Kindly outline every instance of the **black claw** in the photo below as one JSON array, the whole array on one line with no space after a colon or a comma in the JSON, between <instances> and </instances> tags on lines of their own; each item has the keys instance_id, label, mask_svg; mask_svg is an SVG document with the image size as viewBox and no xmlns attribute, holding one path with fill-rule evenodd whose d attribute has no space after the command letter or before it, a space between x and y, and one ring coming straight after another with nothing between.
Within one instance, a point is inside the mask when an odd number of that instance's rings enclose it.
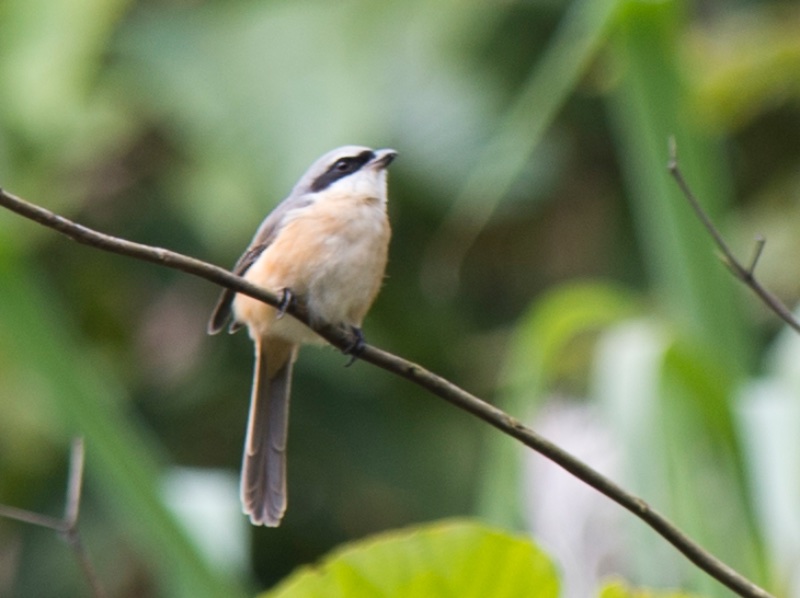
<instances>
[{"instance_id":1,"label":"black claw","mask_svg":"<svg viewBox=\"0 0 800 598\"><path fill-rule=\"evenodd\" d=\"M359 327L351 326L351 330L355 338L352 344L343 350L343 354L350 355L349 361L345 365L345 367L350 367L363 352L366 346L363 332Z\"/></svg>"},{"instance_id":2,"label":"black claw","mask_svg":"<svg viewBox=\"0 0 800 598\"><path fill-rule=\"evenodd\" d=\"M288 288L284 288L281 293L281 300L278 306L278 311L276 316L276 320L279 320L285 316L288 308L294 301L295 299L293 292Z\"/></svg>"}]
</instances>

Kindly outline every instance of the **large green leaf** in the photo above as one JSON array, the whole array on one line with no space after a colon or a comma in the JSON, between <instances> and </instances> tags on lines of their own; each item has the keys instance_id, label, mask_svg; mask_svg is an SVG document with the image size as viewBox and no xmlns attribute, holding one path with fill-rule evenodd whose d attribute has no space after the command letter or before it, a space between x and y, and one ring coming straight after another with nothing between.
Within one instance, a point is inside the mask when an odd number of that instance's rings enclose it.
<instances>
[{"instance_id":1,"label":"large green leaf","mask_svg":"<svg viewBox=\"0 0 800 598\"><path fill-rule=\"evenodd\" d=\"M530 541L475 522L457 520L388 533L346 546L330 555L319 565L300 569L263 598L281 598L366 596L411 598L432 596L465 598L491 596L495 598L525 596L532 598L556 598L559 586L554 566L546 555Z\"/></svg>"},{"instance_id":2,"label":"large green leaf","mask_svg":"<svg viewBox=\"0 0 800 598\"><path fill-rule=\"evenodd\" d=\"M655 590L636 588L631 588L623 583L618 581L612 581L605 585L599 594L600 598L696 598L700 597L696 594L690 594L678 591L666 590Z\"/></svg>"}]
</instances>

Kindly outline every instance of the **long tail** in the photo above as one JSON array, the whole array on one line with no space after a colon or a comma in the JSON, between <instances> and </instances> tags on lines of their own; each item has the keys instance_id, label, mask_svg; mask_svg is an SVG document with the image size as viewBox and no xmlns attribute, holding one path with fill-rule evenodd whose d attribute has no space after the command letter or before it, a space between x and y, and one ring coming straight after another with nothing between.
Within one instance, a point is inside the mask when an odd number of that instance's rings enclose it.
<instances>
[{"instance_id":1,"label":"long tail","mask_svg":"<svg viewBox=\"0 0 800 598\"><path fill-rule=\"evenodd\" d=\"M241 478L241 498L244 510L254 525L278 526L285 511L287 503L286 480L286 448L291 377L297 346L274 339L257 339L255 343L256 360Z\"/></svg>"}]
</instances>

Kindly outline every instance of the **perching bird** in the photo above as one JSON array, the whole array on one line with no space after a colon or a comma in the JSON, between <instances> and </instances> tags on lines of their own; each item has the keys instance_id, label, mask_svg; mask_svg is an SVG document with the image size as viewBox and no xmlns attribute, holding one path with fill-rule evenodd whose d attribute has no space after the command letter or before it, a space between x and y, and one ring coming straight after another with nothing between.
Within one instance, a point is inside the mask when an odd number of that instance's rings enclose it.
<instances>
[{"instance_id":1,"label":"perching bird","mask_svg":"<svg viewBox=\"0 0 800 598\"><path fill-rule=\"evenodd\" d=\"M334 150L319 158L302 177L287 198L276 207L260 225L250 245L235 265L233 272L253 283L282 296L285 304L295 299L304 302L313 321L351 327L360 340L360 327L383 282L391 230L387 215L387 168L397 154L391 149L375 150L358 146L346 146ZM245 325L255 346L255 367L241 477L241 497L244 511L255 525L278 526L286 508L286 447L292 367L300 344L323 340L299 321L262 302L227 289L222 294L208 324L209 334L216 334L231 320L229 331L234 332Z\"/></svg>"}]
</instances>

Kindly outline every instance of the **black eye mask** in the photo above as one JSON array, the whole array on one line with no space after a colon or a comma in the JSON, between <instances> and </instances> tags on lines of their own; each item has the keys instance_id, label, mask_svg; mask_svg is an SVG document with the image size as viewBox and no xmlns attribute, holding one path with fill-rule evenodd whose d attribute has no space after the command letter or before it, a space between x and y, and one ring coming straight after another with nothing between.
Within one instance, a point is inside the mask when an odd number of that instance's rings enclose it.
<instances>
[{"instance_id":1,"label":"black eye mask","mask_svg":"<svg viewBox=\"0 0 800 598\"><path fill-rule=\"evenodd\" d=\"M318 192L325 189L338 180L356 172L375 157L374 152L366 150L355 156L340 158L335 162L321 175L314 180L309 189L313 192Z\"/></svg>"}]
</instances>

